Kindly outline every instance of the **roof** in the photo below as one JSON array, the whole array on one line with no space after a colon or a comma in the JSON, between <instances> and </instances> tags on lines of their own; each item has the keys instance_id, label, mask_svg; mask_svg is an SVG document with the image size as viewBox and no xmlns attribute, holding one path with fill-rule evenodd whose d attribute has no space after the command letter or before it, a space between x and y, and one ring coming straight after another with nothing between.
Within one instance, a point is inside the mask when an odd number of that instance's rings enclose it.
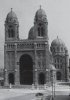
<instances>
[{"instance_id":1,"label":"roof","mask_svg":"<svg viewBox=\"0 0 70 100\"><path fill-rule=\"evenodd\" d=\"M13 23L18 22L17 16L16 15L12 10L11 8L11 10L7 15L7 19L6 17L7 22L15 22Z\"/></svg>"},{"instance_id":2,"label":"roof","mask_svg":"<svg viewBox=\"0 0 70 100\"><path fill-rule=\"evenodd\" d=\"M42 7L40 5L40 7L37 11L35 15L35 21L47 21L46 14L44 10L40 8Z\"/></svg>"},{"instance_id":3,"label":"roof","mask_svg":"<svg viewBox=\"0 0 70 100\"><path fill-rule=\"evenodd\" d=\"M65 44L63 40L61 40L57 35L57 38L52 41L51 46L64 46L65 48Z\"/></svg>"},{"instance_id":4,"label":"roof","mask_svg":"<svg viewBox=\"0 0 70 100\"><path fill-rule=\"evenodd\" d=\"M56 69L51 63L49 66L50 70L51 70L55 71Z\"/></svg>"}]
</instances>

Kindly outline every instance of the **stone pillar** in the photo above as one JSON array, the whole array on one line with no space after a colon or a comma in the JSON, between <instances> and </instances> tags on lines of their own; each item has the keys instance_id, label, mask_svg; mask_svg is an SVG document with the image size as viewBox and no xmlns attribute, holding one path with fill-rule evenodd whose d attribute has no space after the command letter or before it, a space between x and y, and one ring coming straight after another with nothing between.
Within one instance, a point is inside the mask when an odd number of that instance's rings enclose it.
<instances>
[{"instance_id":1,"label":"stone pillar","mask_svg":"<svg viewBox=\"0 0 70 100\"><path fill-rule=\"evenodd\" d=\"M45 51L46 61L45 59L46 63L46 83L49 82L50 78L49 80L49 46L48 42L45 42Z\"/></svg>"},{"instance_id":2,"label":"stone pillar","mask_svg":"<svg viewBox=\"0 0 70 100\"><path fill-rule=\"evenodd\" d=\"M44 25L44 31L45 37L47 40L47 42L49 38L48 37L48 22L45 22Z\"/></svg>"},{"instance_id":3,"label":"stone pillar","mask_svg":"<svg viewBox=\"0 0 70 100\"><path fill-rule=\"evenodd\" d=\"M37 52L36 48L37 44L35 42L34 44L35 56L35 83L36 87L38 84L38 80L37 69Z\"/></svg>"},{"instance_id":4,"label":"stone pillar","mask_svg":"<svg viewBox=\"0 0 70 100\"><path fill-rule=\"evenodd\" d=\"M35 62L33 62L33 84L35 84Z\"/></svg>"},{"instance_id":5,"label":"stone pillar","mask_svg":"<svg viewBox=\"0 0 70 100\"><path fill-rule=\"evenodd\" d=\"M69 59L68 50L66 50L65 55L65 78L67 82L69 79Z\"/></svg>"},{"instance_id":6,"label":"stone pillar","mask_svg":"<svg viewBox=\"0 0 70 100\"><path fill-rule=\"evenodd\" d=\"M4 84L5 86L10 85L8 83L8 79L7 66L7 45L5 43L4 48Z\"/></svg>"},{"instance_id":7,"label":"stone pillar","mask_svg":"<svg viewBox=\"0 0 70 100\"><path fill-rule=\"evenodd\" d=\"M17 58L17 44L15 42L15 85L18 85L19 84L19 80L18 73L19 75L18 71Z\"/></svg>"}]
</instances>

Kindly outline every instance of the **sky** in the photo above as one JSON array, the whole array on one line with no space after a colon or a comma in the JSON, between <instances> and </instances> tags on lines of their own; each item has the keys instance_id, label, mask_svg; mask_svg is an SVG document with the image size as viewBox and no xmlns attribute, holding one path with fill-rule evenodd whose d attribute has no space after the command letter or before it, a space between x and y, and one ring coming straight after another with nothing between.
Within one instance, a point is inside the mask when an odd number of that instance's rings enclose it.
<instances>
[{"instance_id":1,"label":"sky","mask_svg":"<svg viewBox=\"0 0 70 100\"><path fill-rule=\"evenodd\" d=\"M57 38L57 36L64 41L66 46L67 46L69 54L70 56L70 0L0 0L0 68L4 68L4 49L5 33L5 25L4 27L6 17L7 15L11 10L12 7L13 9L13 10L17 16L19 23L19 35L20 39L26 39L28 38L28 34L30 29L34 24L34 19L36 11L39 9L39 8L41 4L41 7L45 12L47 16L48 24L48 29L49 43L51 46L51 42L55 39Z\"/></svg>"}]
</instances>

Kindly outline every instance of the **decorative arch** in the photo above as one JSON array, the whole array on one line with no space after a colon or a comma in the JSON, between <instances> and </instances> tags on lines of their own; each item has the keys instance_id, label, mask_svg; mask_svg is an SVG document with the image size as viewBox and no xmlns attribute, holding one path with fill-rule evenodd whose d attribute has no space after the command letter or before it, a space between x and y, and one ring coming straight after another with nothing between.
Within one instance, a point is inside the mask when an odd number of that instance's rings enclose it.
<instances>
[{"instance_id":1,"label":"decorative arch","mask_svg":"<svg viewBox=\"0 0 70 100\"><path fill-rule=\"evenodd\" d=\"M61 80L61 72L59 70L56 74L56 76L57 80Z\"/></svg>"},{"instance_id":2,"label":"decorative arch","mask_svg":"<svg viewBox=\"0 0 70 100\"><path fill-rule=\"evenodd\" d=\"M13 73L9 73L8 77L9 81L9 85L11 83L13 86L14 82L14 74Z\"/></svg>"},{"instance_id":3,"label":"decorative arch","mask_svg":"<svg viewBox=\"0 0 70 100\"><path fill-rule=\"evenodd\" d=\"M33 84L33 61L30 55L26 54L24 54L20 57L19 61L19 65L20 77L20 84L23 85L24 84L25 85L29 85Z\"/></svg>"},{"instance_id":4,"label":"decorative arch","mask_svg":"<svg viewBox=\"0 0 70 100\"><path fill-rule=\"evenodd\" d=\"M11 24L8 28L8 37L10 38L14 38L15 34L14 35L14 30L12 25Z\"/></svg>"},{"instance_id":5,"label":"decorative arch","mask_svg":"<svg viewBox=\"0 0 70 100\"><path fill-rule=\"evenodd\" d=\"M20 59L22 55L26 55L25 54L30 56L32 59L34 63L34 55L31 53L25 52L27 53L23 52L25 53L19 53L17 56L17 61L19 62Z\"/></svg>"},{"instance_id":6,"label":"decorative arch","mask_svg":"<svg viewBox=\"0 0 70 100\"><path fill-rule=\"evenodd\" d=\"M39 75L39 82L38 80L39 84L43 85L44 83L45 85L45 75L42 71Z\"/></svg>"},{"instance_id":7,"label":"decorative arch","mask_svg":"<svg viewBox=\"0 0 70 100\"><path fill-rule=\"evenodd\" d=\"M39 22L38 29L38 36L44 36L44 29L42 24L40 23Z\"/></svg>"}]
</instances>

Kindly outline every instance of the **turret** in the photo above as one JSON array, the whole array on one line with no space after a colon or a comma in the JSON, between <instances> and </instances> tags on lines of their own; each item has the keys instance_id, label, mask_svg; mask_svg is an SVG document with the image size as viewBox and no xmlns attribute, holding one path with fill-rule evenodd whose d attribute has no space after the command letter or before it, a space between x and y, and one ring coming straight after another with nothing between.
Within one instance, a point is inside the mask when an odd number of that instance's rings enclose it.
<instances>
[{"instance_id":1,"label":"turret","mask_svg":"<svg viewBox=\"0 0 70 100\"><path fill-rule=\"evenodd\" d=\"M11 8L11 10L7 15L5 23L5 41L7 41L18 40L19 38L19 25L18 20L16 15L12 10Z\"/></svg>"},{"instance_id":2,"label":"turret","mask_svg":"<svg viewBox=\"0 0 70 100\"><path fill-rule=\"evenodd\" d=\"M40 8L42 7L40 5L39 11L38 9L35 15L34 22L34 26L30 29L29 33L29 37L27 38L32 39L40 39L40 40L42 39L46 39L48 42L48 23L46 14L44 10Z\"/></svg>"}]
</instances>

